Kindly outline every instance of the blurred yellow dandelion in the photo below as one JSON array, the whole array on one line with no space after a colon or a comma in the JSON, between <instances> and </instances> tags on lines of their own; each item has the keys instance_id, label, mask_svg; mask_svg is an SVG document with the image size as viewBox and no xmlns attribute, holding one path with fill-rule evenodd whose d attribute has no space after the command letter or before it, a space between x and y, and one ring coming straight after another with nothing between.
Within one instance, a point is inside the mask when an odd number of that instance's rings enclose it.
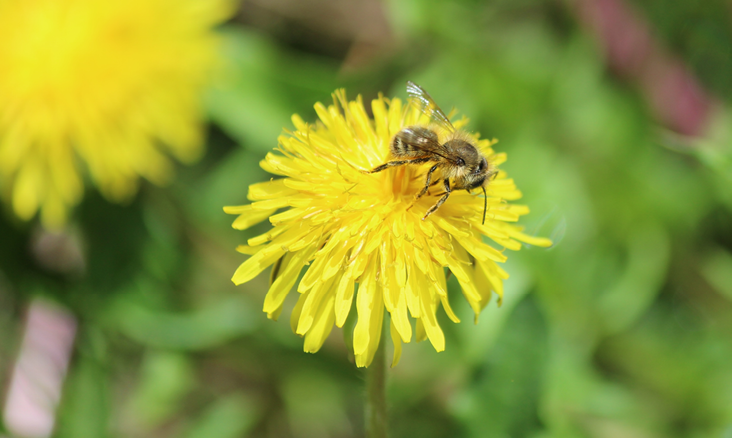
<instances>
[{"instance_id":1,"label":"blurred yellow dandelion","mask_svg":"<svg viewBox=\"0 0 732 438\"><path fill-rule=\"evenodd\" d=\"M86 173L107 198L120 202L135 193L140 176L159 184L169 178L172 168L167 153L186 163L195 160L202 152L199 94L217 60L217 38L211 28L232 14L231 3L221 0L131 0L120 2L88 0L0 0L0 183L5 199L9 199L14 212L22 219L31 219L40 209L42 222L49 227L64 225L69 209L81 200Z\"/></svg>"},{"instance_id":2,"label":"blurred yellow dandelion","mask_svg":"<svg viewBox=\"0 0 732 438\"><path fill-rule=\"evenodd\" d=\"M441 305L452 321L459 322L448 301L445 267L454 274L477 317L494 292L502 299L502 283L509 275L496 264L507 260L502 248L519 250L522 242L547 247L551 241L526 235L514 222L528 211L528 207L506 203L522 195L502 170L487 187L488 216L482 225L484 199L463 191L453 191L446 203L425 220L421 219L442 193L429 193L414 203L415 194L423 187L429 165L395 167L371 175L363 172L388 161L390 140L404 127L426 123L424 115L412 105L403 106L401 100L381 98L372 101L373 120L368 116L361 98L348 102L342 90L335 92L333 106L314 105L320 121L314 125L306 124L298 115L293 116L295 131L279 137L279 153L269 153L260 165L267 171L285 177L249 186L248 198L254 203L224 208L225 212L239 215L232 227L243 230L268 218L274 228L264 234L250 239L236 250L252 256L237 269L232 279L235 284L246 283L274 263L274 279L264 301L264 312L274 320L280 315L284 301L305 266L309 266L298 285L299 299L291 315L292 330L304 338L304 351L317 352L333 328L343 326L356 299L357 322L352 336L357 366L369 366L380 341L385 311L390 314L390 333L395 346L393 365L399 361L402 342L409 343L413 336L412 316L416 340L429 339L437 352L445 349L445 339L435 315ZM495 167L507 158L491 149L493 142L472 136L481 151ZM484 243L483 236L490 238L501 250ZM465 124L465 120L454 122L457 129Z\"/></svg>"}]
</instances>

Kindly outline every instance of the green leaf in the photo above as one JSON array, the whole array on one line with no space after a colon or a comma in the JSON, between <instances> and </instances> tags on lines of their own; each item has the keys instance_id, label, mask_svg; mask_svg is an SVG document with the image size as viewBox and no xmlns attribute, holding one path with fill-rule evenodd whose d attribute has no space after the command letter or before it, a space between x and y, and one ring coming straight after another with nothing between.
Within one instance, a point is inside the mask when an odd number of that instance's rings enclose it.
<instances>
[{"instance_id":1,"label":"green leaf","mask_svg":"<svg viewBox=\"0 0 732 438\"><path fill-rule=\"evenodd\" d=\"M133 415L141 424L148 428L156 427L176 413L183 398L193 386L195 381L194 371L187 357L178 353L154 350L149 352L144 359L139 383L130 399L130 408Z\"/></svg>"},{"instance_id":2,"label":"green leaf","mask_svg":"<svg viewBox=\"0 0 732 438\"><path fill-rule=\"evenodd\" d=\"M248 300L240 296L222 300L196 311L188 313L175 313L151 309L131 300L120 300L114 308L111 315L114 324L123 333L141 344L159 348L183 350L197 350L215 347L237 337L250 333L258 326L260 319Z\"/></svg>"},{"instance_id":3,"label":"green leaf","mask_svg":"<svg viewBox=\"0 0 732 438\"><path fill-rule=\"evenodd\" d=\"M216 400L182 437L187 438L234 438L243 437L253 426L260 415L260 409L256 407L253 401L242 394L236 393Z\"/></svg>"},{"instance_id":4,"label":"green leaf","mask_svg":"<svg viewBox=\"0 0 732 438\"><path fill-rule=\"evenodd\" d=\"M98 360L82 353L73 364L64 387L64 393L59 416L57 438L103 438L109 436L110 403L109 376L105 368Z\"/></svg>"}]
</instances>

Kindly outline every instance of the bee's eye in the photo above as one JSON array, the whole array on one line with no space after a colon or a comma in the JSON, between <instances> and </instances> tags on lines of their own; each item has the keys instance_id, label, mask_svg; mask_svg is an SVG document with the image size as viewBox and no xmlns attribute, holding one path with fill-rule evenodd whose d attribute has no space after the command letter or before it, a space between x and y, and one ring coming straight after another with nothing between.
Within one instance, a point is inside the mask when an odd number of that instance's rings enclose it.
<instances>
[{"instance_id":1,"label":"bee's eye","mask_svg":"<svg viewBox=\"0 0 732 438\"><path fill-rule=\"evenodd\" d=\"M478 167L477 168L476 173L480 173L484 171L487 165L485 158L483 158L479 163Z\"/></svg>"}]
</instances>

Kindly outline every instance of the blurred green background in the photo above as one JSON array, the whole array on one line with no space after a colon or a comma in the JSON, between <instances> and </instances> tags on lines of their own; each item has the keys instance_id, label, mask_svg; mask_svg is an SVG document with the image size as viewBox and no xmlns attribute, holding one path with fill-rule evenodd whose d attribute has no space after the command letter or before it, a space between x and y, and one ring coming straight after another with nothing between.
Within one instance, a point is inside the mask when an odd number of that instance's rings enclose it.
<instances>
[{"instance_id":1,"label":"blurred green background","mask_svg":"<svg viewBox=\"0 0 732 438\"><path fill-rule=\"evenodd\" d=\"M393 437L732 437L732 117L732 4L728 0L692 1L460 1L254 0L241 5L235 18L222 27L226 68L205 96L210 122L206 155L196 166L178 168L176 180L164 189L146 183L131 205L113 205L90 189L75 214L68 245L80 247L84 273L54 270L34 251L38 226L0 217L0 375L5 388L21 336L24 312L33 296L46 296L67 307L79 322L75 348L64 387L54 436L65 438L134 437L227 438L244 437L363 437L363 372L349 361L341 330L335 330L319 354L306 354L286 320L271 322L261 311L269 273L237 288L229 279L244 257L233 248L266 229L266 223L246 232L235 231L221 206L245 204L248 185L271 177L257 166L295 112L314 122L314 102L330 102L333 89L346 87L350 97L376 98L378 92L403 98L407 78L423 86L447 112L453 106L471 119L469 129L500 140L495 149L509 153L505 169L515 179L532 211L524 222L530 233L554 238L557 245L547 250L530 247L509 255L505 300L501 309L491 303L476 326L453 278L450 286L461 325L440 314L448 349L438 355L428 343L405 345L401 363L389 373L390 426ZM640 59L633 53L646 39L654 41ZM645 68L649 58L661 68Z\"/></svg>"}]
</instances>

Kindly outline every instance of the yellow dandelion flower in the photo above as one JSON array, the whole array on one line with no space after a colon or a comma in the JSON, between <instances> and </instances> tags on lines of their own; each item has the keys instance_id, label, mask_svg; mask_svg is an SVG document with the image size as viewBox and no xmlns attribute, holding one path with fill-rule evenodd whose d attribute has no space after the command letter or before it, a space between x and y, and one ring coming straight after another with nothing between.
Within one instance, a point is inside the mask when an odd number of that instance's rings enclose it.
<instances>
[{"instance_id":1,"label":"yellow dandelion flower","mask_svg":"<svg viewBox=\"0 0 732 438\"><path fill-rule=\"evenodd\" d=\"M348 102L342 89L334 94L333 106L314 105L320 121L312 126L296 115L291 118L296 130L279 138L279 153L269 153L260 165L268 172L285 177L249 186L250 205L225 207L224 212L239 215L232 227L243 230L268 218L273 228L236 249L251 256L236 271L231 281L238 285L251 280L274 263L274 279L264 301L264 312L273 320L282 312L284 300L307 265L307 269L296 289L301 294L291 316L292 330L304 338L304 351L317 352L333 328L343 326L356 299L357 322L353 334L353 348L358 367L370 365L381 339L385 310L390 316L390 331L395 348L393 366L399 361L402 342L429 340L438 352L445 349L445 338L435 315L441 305L452 321L459 322L448 301L446 268L456 277L476 317L495 292L501 299L507 273L496 264L507 260L503 249L519 250L522 242L546 247L552 243L546 239L529 237L515 223L529 208L505 202L522 196L503 170L487 186L487 218L483 225L484 198L464 191L454 191L443 205L423 221L425 214L443 194L437 189L415 201L415 196L423 187L430 164L393 167L378 173L365 173L389 160L390 142L402 128L429 122L417 107L381 97L372 101L373 120L368 116L361 98ZM493 152L493 142L471 135L476 145L494 167L506 161L506 154ZM457 129L465 124L465 119L454 123ZM496 246L483 242L487 236Z\"/></svg>"},{"instance_id":2,"label":"yellow dandelion flower","mask_svg":"<svg viewBox=\"0 0 732 438\"><path fill-rule=\"evenodd\" d=\"M169 154L184 162L191 162L200 155L202 145L200 91L217 60L217 38L211 28L232 13L231 3L221 0L131 0L120 2L88 0L0 0L0 183L4 196L18 217L28 221L40 210L43 223L51 227L63 226L69 209L81 200L86 173L107 198L114 201L125 200L135 193L140 176L159 184L165 182L172 172Z\"/></svg>"}]
</instances>

